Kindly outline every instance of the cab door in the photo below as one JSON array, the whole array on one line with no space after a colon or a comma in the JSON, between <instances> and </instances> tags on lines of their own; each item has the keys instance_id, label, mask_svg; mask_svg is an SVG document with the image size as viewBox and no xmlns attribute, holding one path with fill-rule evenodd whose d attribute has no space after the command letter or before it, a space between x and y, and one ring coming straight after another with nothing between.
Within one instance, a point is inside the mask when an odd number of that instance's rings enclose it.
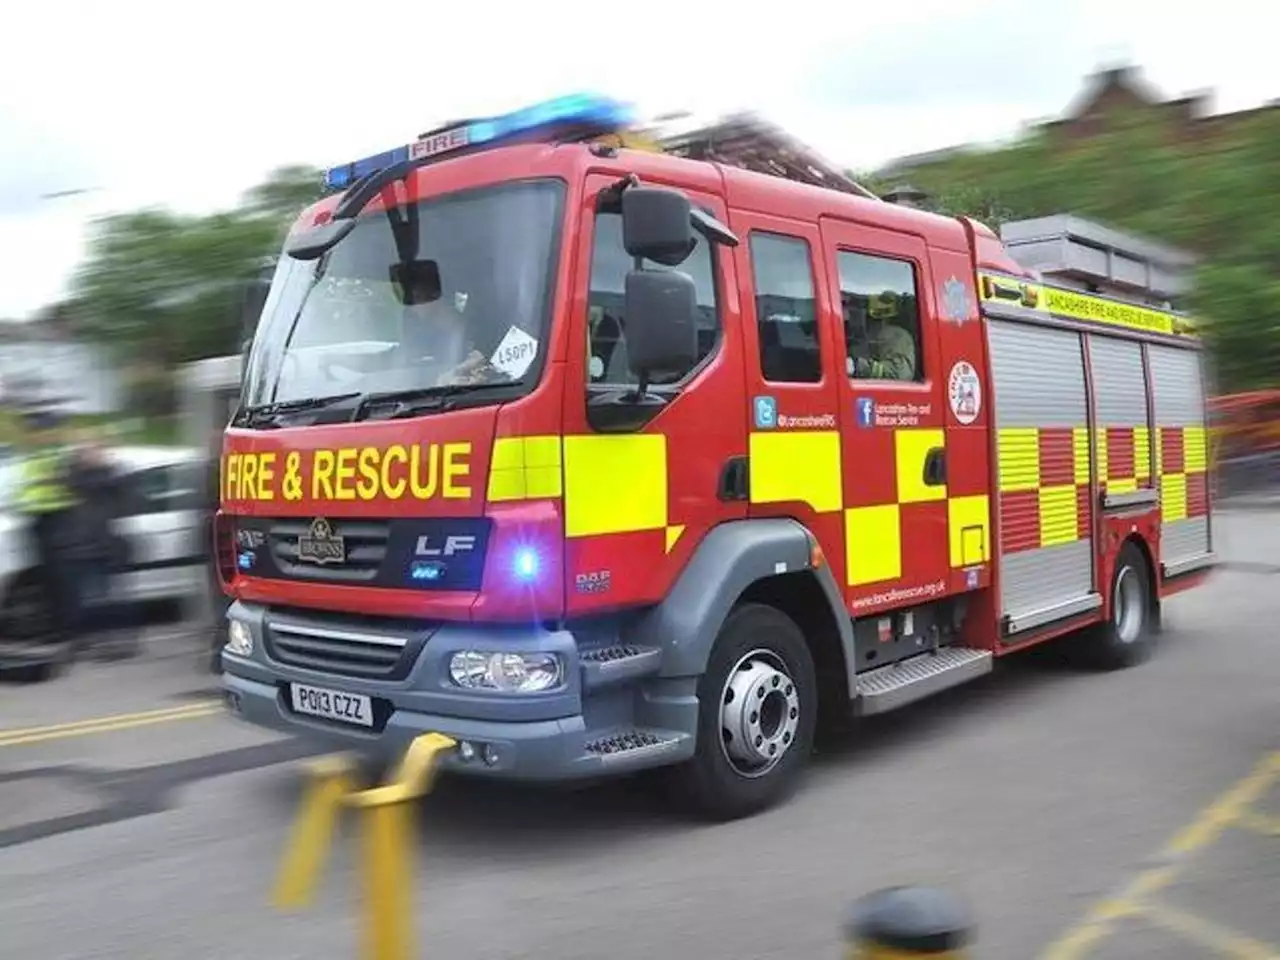
<instances>
[{"instance_id":1,"label":"cab door","mask_svg":"<svg viewBox=\"0 0 1280 960\"><path fill-rule=\"evenodd\" d=\"M857 224L824 219L821 229L829 295L841 319L840 351L844 375L839 378L847 599L855 617L927 602L945 595L949 586L948 496L944 406L946 402L938 366L939 346L928 293L931 288L926 244L917 237ZM896 323L910 335L915 354L913 375L908 379L884 379L858 376L855 355L863 352L872 298L887 294L897 303Z\"/></svg>"},{"instance_id":2,"label":"cab door","mask_svg":"<svg viewBox=\"0 0 1280 960\"><path fill-rule=\"evenodd\" d=\"M744 275L744 335L747 396L749 400L749 495L751 516L791 516L801 521L819 540L834 576L844 576L841 461L839 404L842 363L835 362L840 352L821 254L821 239L817 225L746 212L736 212L732 226L742 242L736 251L739 271Z\"/></svg>"},{"instance_id":3,"label":"cab door","mask_svg":"<svg viewBox=\"0 0 1280 960\"><path fill-rule=\"evenodd\" d=\"M628 365L624 280L633 263L623 247L621 209L615 191L620 175L617 171L589 175L579 207L563 404L567 608L572 616L654 602L665 596L706 533L720 523L745 517L747 509L738 488L746 453L746 415L742 403L742 345L733 252L698 233L695 248L684 262L673 268L694 280L699 310L697 360L687 370L675 371L648 385L643 402L633 399L638 380ZM693 203L723 222L727 214L721 197L679 185ZM645 269L669 269L645 261Z\"/></svg>"}]
</instances>

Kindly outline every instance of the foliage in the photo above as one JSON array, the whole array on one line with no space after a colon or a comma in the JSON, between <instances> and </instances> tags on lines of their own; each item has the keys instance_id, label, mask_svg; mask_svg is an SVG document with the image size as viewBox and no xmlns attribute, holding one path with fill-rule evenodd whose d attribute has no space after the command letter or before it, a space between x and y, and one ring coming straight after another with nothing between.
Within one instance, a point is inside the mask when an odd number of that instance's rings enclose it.
<instances>
[{"instance_id":1,"label":"foliage","mask_svg":"<svg viewBox=\"0 0 1280 960\"><path fill-rule=\"evenodd\" d=\"M931 205L940 212L970 215L994 228L1008 220L1070 212L1191 251L1199 258L1188 307L1202 326L1215 359L1217 390L1224 393L1280 383L1280 232L1275 225L1280 219L1280 111L1269 109L1220 127L1217 135L1192 142L1178 139L1150 113L1117 113L1100 133L1070 144L1055 140L1052 131L1038 130L1010 148L955 155L911 170L905 178L931 195ZM860 178L872 190L883 192L896 184L873 176Z\"/></svg>"},{"instance_id":2,"label":"foliage","mask_svg":"<svg viewBox=\"0 0 1280 960\"><path fill-rule=\"evenodd\" d=\"M165 390L155 383L155 370L169 371L181 363L238 350L240 296L244 284L278 248L291 221L305 205L321 196L319 173L301 166L278 169L265 183L248 192L236 209L198 217L152 208L111 216L98 223L86 258L77 275L69 311L78 332L114 351L130 368L150 367L133 378L154 403Z\"/></svg>"}]
</instances>

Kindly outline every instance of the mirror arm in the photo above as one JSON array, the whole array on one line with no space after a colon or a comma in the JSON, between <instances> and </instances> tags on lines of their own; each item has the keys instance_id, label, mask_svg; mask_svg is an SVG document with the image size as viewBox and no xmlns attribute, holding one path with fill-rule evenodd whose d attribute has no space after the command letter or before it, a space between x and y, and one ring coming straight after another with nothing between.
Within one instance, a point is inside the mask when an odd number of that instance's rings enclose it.
<instances>
[{"instance_id":1,"label":"mirror arm","mask_svg":"<svg viewBox=\"0 0 1280 960\"><path fill-rule=\"evenodd\" d=\"M649 379L648 370L638 372L635 391L631 398L633 403L640 404L645 398ZM633 270L640 272L643 268L643 257L635 256L633 260ZM627 179L638 182L633 174L632 175ZM623 180L620 185L627 183Z\"/></svg>"},{"instance_id":2,"label":"mirror arm","mask_svg":"<svg viewBox=\"0 0 1280 960\"><path fill-rule=\"evenodd\" d=\"M600 200L607 204L612 204L620 202L621 196L627 189L640 185L640 181L637 175L629 172L627 175L602 190L600 196Z\"/></svg>"}]
</instances>

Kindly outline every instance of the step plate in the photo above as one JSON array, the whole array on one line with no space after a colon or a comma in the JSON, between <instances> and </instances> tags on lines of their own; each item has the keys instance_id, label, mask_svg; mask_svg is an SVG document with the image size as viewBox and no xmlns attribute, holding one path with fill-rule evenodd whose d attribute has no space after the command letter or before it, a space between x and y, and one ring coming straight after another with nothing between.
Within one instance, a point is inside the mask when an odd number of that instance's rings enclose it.
<instances>
[{"instance_id":1,"label":"step plate","mask_svg":"<svg viewBox=\"0 0 1280 960\"><path fill-rule=\"evenodd\" d=\"M624 644L605 647L587 649L580 652L584 688L589 689L631 681L656 674L661 666L662 651L658 648Z\"/></svg>"},{"instance_id":2,"label":"step plate","mask_svg":"<svg viewBox=\"0 0 1280 960\"><path fill-rule=\"evenodd\" d=\"M872 670L858 677L855 707L858 713L866 715L887 712L990 672L994 663L991 651L964 647L945 647L934 653L922 654L901 662Z\"/></svg>"},{"instance_id":3,"label":"step plate","mask_svg":"<svg viewBox=\"0 0 1280 960\"><path fill-rule=\"evenodd\" d=\"M648 765L658 758L678 751L686 737L671 731L657 731L635 729L620 731L593 739L584 746L585 753L598 758L606 766Z\"/></svg>"}]
</instances>

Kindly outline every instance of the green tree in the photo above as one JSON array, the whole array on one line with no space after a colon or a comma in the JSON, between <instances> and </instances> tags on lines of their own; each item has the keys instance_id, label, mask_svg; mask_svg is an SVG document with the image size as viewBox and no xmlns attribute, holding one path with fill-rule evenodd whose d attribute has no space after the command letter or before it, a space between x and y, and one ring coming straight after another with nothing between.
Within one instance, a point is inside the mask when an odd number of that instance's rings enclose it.
<instances>
[{"instance_id":1,"label":"green tree","mask_svg":"<svg viewBox=\"0 0 1280 960\"><path fill-rule=\"evenodd\" d=\"M98 223L74 285L75 325L81 334L100 342L128 361L144 359L167 370L187 361L235 352L239 347L239 303L243 285L278 248L294 217L322 192L319 173L303 167L289 167L276 171L267 181L247 193L237 209L196 217L156 208L111 216Z\"/></svg>"},{"instance_id":2,"label":"green tree","mask_svg":"<svg viewBox=\"0 0 1280 960\"><path fill-rule=\"evenodd\" d=\"M265 182L249 190L244 197L243 206L246 212L269 217L287 224L304 208L319 199L324 193L322 173L314 168L297 165L291 165L276 169Z\"/></svg>"},{"instance_id":3,"label":"green tree","mask_svg":"<svg viewBox=\"0 0 1280 960\"><path fill-rule=\"evenodd\" d=\"M994 228L1008 220L1069 212L1193 251L1201 260L1187 305L1202 325L1213 356L1218 391L1229 392L1280 383L1280 231L1274 227L1280 220L1280 111L1264 111L1209 147L1177 141L1161 123L1142 115L1117 115L1103 133L1070 145L1039 131L1006 149L965 152L910 171L909 180L931 195L931 207L941 213L972 216ZM864 176L863 183L881 193L894 184Z\"/></svg>"}]
</instances>

